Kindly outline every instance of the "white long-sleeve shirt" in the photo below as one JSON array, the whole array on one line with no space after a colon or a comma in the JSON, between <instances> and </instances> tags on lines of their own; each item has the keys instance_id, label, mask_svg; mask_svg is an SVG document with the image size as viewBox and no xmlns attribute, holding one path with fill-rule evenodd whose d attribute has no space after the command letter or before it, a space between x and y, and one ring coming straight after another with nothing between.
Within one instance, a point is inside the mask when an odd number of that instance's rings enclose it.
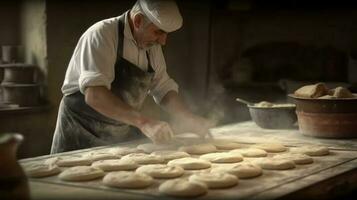
<instances>
[{"instance_id":1,"label":"white long-sleeve shirt","mask_svg":"<svg viewBox=\"0 0 357 200\"><path fill-rule=\"evenodd\" d=\"M117 58L118 40L118 25L119 17L115 17L100 21L90 27L81 37L77 44L67 69L65 79L62 88L63 95L68 95L79 91L84 94L86 87L91 86L104 86L110 90L111 84L115 77L115 71L114 66ZM174 80L169 77L166 70L166 65L163 53L160 45L155 45L148 50L151 64L155 72L154 78L148 94L152 95L156 103L160 103L163 97L171 90L178 92L178 86ZM131 31L128 20L128 12L123 14L125 18L123 46L123 58L144 70L147 71L148 63L145 50L141 49L137 46Z\"/></svg>"}]
</instances>

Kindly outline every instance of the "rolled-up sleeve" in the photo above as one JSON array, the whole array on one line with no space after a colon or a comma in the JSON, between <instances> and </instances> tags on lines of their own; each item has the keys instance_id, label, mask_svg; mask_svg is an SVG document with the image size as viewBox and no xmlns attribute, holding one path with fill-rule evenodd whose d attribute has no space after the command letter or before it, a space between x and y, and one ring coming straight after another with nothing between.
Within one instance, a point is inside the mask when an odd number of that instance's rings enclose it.
<instances>
[{"instance_id":1,"label":"rolled-up sleeve","mask_svg":"<svg viewBox=\"0 0 357 200\"><path fill-rule=\"evenodd\" d=\"M178 92L179 88L177 83L169 76L166 70L166 65L164 57L162 52L161 47L158 47L153 49L150 53L150 57L153 58L152 64L155 66L155 74L152 86L149 92L149 94L153 96L154 100L159 105L161 101L166 94L170 91L174 91Z\"/></svg>"},{"instance_id":2,"label":"rolled-up sleeve","mask_svg":"<svg viewBox=\"0 0 357 200\"><path fill-rule=\"evenodd\" d=\"M116 57L116 42L111 35L105 32L105 27L98 25L100 27L94 27L96 31L89 31L83 35L79 42L77 54L78 69L80 70L80 75L78 80L79 90L84 94L86 88L90 86L104 86L110 90L111 88L111 84L114 79L114 68Z\"/></svg>"}]
</instances>

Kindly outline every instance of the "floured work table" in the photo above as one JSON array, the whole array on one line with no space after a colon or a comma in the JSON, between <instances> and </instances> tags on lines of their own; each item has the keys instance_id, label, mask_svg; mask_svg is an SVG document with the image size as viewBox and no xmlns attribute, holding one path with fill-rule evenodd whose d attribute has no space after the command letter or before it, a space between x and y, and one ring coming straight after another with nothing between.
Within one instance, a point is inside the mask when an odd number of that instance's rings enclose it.
<instances>
[{"instance_id":1,"label":"floured work table","mask_svg":"<svg viewBox=\"0 0 357 200\"><path fill-rule=\"evenodd\" d=\"M258 127L251 121L227 125L212 129L212 134L214 138L235 140L247 145L258 143L277 142L281 143L290 148L298 147L306 144L327 146L330 150L330 156L313 157L315 163L307 165L297 165L296 168L288 170L263 170L263 175L252 179L240 179L239 184L233 187L225 189L210 189L205 195L194 198L197 199L330 199L342 197L349 193L356 191L357 187L357 139L336 140L332 139L321 139L304 136L297 130L274 130L262 129ZM108 187L103 185L101 178L95 180L83 182L70 182L62 181L56 176L41 178L29 178L29 182L32 199L141 199L174 199L176 198L158 193L158 185L164 181L155 179L155 184L145 189L121 189ZM31 158L20 160L21 165L32 162L39 162L55 156L74 155L79 155L86 152L102 150L113 146L102 146L93 148ZM146 140L137 140L139 141L116 144L122 146L135 147L139 144L149 142Z\"/></svg>"}]
</instances>

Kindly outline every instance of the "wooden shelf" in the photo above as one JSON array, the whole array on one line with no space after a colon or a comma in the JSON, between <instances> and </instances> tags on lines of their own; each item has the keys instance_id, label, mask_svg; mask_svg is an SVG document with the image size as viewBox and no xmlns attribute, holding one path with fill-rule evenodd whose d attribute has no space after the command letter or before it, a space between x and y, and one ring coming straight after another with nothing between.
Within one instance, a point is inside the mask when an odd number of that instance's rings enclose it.
<instances>
[{"instance_id":1,"label":"wooden shelf","mask_svg":"<svg viewBox=\"0 0 357 200\"><path fill-rule=\"evenodd\" d=\"M34 113L46 111L50 109L52 107L49 105L40 105L38 106L19 107L11 107L5 108L7 107L0 108L0 115L9 114L13 114L22 113L20 114L27 113Z\"/></svg>"}]
</instances>

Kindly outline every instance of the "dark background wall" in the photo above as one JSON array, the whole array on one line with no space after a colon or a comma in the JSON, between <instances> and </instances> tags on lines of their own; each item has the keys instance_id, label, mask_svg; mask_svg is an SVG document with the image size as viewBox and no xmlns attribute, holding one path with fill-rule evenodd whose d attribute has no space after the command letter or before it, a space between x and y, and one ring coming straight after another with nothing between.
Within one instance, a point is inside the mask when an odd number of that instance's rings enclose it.
<instances>
[{"instance_id":1,"label":"dark background wall","mask_svg":"<svg viewBox=\"0 0 357 200\"><path fill-rule=\"evenodd\" d=\"M0 10L1 8L0 17L0 28L1 26L0 33L0 43L3 45L14 45L18 44L20 40L20 36L19 32L20 28L20 23L19 19L20 13L20 6L19 2L15 0L16 1L1 1L0 4Z\"/></svg>"},{"instance_id":2,"label":"dark background wall","mask_svg":"<svg viewBox=\"0 0 357 200\"><path fill-rule=\"evenodd\" d=\"M179 83L181 94L195 112L211 117L220 119L222 124L250 119L246 108L235 102L234 97L239 96L255 101L262 100L285 100L287 90L281 87L281 79L288 79L287 83L297 85L316 80L307 80L303 77L285 77L278 75L283 70L311 68L306 63L317 67L317 76L323 75L327 69L345 72L340 78L331 78L325 81L351 83L357 82L357 77L349 75L356 69L348 64L348 54L357 44L357 30L355 24L357 17L356 9L352 6L339 3L331 4L312 4L307 1L273 1L269 4L264 1L199 1L179 0L178 4L184 19L183 28L169 35L168 41L164 49L169 74ZM19 157L29 157L48 154L56 121L58 105L62 96L60 89L68 63L78 39L87 28L99 20L117 16L131 7L135 1L131 0L116 1L112 0L62 1L28 0L22 2L0 2L0 45L9 44L22 44L25 48L25 62L37 64L42 74L43 96L48 102L49 107L39 112L0 114L0 132L21 132L26 138L20 149ZM143 111L149 115L161 118L167 118L149 97ZM259 74L262 69L273 75L266 78L267 73ZM332 64L337 60L345 61L340 65ZM333 51L323 51L325 47L331 47ZM342 52L341 56L335 56L337 52ZM328 58L337 58L327 62ZM303 57L307 62L300 62ZM317 63L316 58L321 59Z\"/></svg>"}]
</instances>

